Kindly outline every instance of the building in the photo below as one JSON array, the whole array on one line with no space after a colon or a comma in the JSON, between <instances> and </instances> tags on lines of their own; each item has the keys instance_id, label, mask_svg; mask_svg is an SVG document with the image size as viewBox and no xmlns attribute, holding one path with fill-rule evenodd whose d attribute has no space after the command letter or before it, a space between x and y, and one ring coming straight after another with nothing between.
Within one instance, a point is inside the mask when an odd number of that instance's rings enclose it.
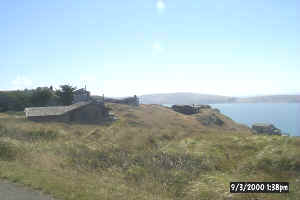
<instances>
[{"instance_id":1,"label":"building","mask_svg":"<svg viewBox=\"0 0 300 200\"><path fill-rule=\"evenodd\" d=\"M91 100L90 93L90 92L85 89L87 88L82 88L80 89L79 89L73 92L73 99L72 103L74 104L80 102L86 102Z\"/></svg>"},{"instance_id":2,"label":"building","mask_svg":"<svg viewBox=\"0 0 300 200\"><path fill-rule=\"evenodd\" d=\"M106 119L109 115L109 111L103 103L98 103L94 101L84 101L86 102L81 102L73 104L69 106L59 106L43 107L39 107L25 108L26 119L39 122L68 122L91 123L98 123Z\"/></svg>"}]
</instances>

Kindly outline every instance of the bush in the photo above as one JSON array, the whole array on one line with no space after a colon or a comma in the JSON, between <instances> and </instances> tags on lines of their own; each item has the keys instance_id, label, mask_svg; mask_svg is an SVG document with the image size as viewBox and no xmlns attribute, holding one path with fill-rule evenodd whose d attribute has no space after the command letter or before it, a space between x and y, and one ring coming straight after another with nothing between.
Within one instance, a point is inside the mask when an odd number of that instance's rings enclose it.
<instances>
[{"instance_id":1,"label":"bush","mask_svg":"<svg viewBox=\"0 0 300 200\"><path fill-rule=\"evenodd\" d=\"M17 156L17 152L18 152L16 147L13 145L7 142L1 141L0 142L0 160L7 161L15 160Z\"/></svg>"},{"instance_id":2,"label":"bush","mask_svg":"<svg viewBox=\"0 0 300 200\"><path fill-rule=\"evenodd\" d=\"M38 130L26 133L23 134L23 138L26 140L33 141L41 140L50 141L56 139L58 134L56 134L58 133L51 130L47 130L41 129L39 130Z\"/></svg>"}]
</instances>

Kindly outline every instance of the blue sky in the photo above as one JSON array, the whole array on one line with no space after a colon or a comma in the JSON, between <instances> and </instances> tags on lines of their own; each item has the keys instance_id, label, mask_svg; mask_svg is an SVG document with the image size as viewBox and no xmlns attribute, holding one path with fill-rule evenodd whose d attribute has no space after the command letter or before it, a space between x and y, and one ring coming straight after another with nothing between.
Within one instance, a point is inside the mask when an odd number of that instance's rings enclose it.
<instances>
[{"instance_id":1,"label":"blue sky","mask_svg":"<svg viewBox=\"0 0 300 200\"><path fill-rule=\"evenodd\" d=\"M59 85L68 83L81 88L86 84L93 94L105 94L109 96L123 96L170 92L190 92L236 96L268 94L285 94L300 93L300 0L253 0L249 1L237 0L144 0L113 1L95 0L78 1L56 0L47 1L29 0L24 1L10 0L1 2L0 7L0 90L31 88L39 86Z\"/></svg>"}]
</instances>

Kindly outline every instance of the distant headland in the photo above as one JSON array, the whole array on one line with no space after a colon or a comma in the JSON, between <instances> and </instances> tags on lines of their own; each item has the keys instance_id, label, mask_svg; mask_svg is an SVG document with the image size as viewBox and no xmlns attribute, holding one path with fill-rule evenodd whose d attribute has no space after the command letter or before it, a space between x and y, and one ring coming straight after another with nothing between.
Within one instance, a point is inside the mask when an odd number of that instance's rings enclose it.
<instances>
[{"instance_id":1,"label":"distant headland","mask_svg":"<svg viewBox=\"0 0 300 200\"><path fill-rule=\"evenodd\" d=\"M181 93L171 93L153 94L141 95L140 98L142 103L147 104L211 104L234 103L300 103L300 95L268 95L264 96L244 97L233 97L217 95L202 94L196 93L187 93L183 92Z\"/></svg>"}]
</instances>

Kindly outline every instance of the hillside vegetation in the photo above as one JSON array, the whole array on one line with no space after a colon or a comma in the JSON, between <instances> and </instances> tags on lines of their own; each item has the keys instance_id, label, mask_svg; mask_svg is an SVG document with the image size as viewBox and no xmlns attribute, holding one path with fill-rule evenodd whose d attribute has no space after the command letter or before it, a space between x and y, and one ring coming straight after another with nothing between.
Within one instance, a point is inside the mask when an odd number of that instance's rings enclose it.
<instances>
[{"instance_id":1,"label":"hillside vegetation","mask_svg":"<svg viewBox=\"0 0 300 200\"><path fill-rule=\"evenodd\" d=\"M0 113L0 177L38 189L50 194L60 200L117 200L151 200L156 199L169 200L173 199L196 200L293 200L300 199L300 138L252 135L248 127L236 123L229 118L213 110L205 110L198 114L189 116L177 113L168 108L156 105L143 105L137 107L115 104L108 104L120 120L102 125L86 125L55 123L38 123L27 121L18 113ZM229 194L229 181L290 181L290 194ZM212 115L217 117L223 121L223 125L211 124L205 125L200 121Z\"/></svg>"}]
</instances>

